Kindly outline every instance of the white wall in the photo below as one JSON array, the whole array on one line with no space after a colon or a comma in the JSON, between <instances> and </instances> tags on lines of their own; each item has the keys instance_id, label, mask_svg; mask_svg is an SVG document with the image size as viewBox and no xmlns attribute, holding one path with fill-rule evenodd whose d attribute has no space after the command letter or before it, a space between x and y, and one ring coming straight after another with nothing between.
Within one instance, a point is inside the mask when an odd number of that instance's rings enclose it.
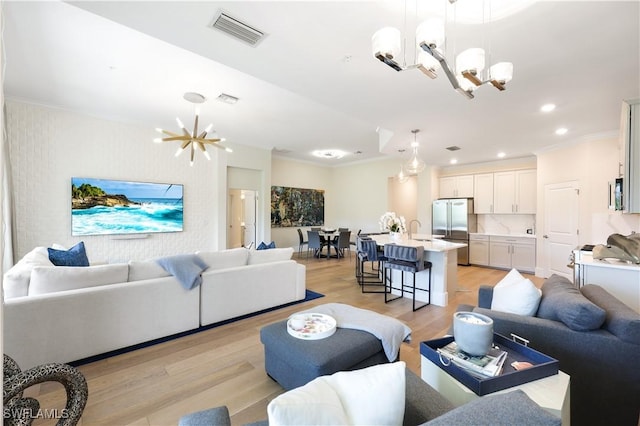
<instances>
[{"instance_id":1,"label":"white wall","mask_svg":"<svg viewBox=\"0 0 640 426\"><path fill-rule=\"evenodd\" d=\"M579 203L579 238L580 244L601 244L606 243L607 237L613 233L619 233L627 235L634 231L640 233L640 214L625 214L608 210L608 182L618 176L619 148L619 141L615 138L605 138L580 143L543 152L538 155L538 229L544 229L543 205L544 189L545 185L570 181L578 181L580 190Z\"/></svg>"},{"instance_id":2,"label":"white wall","mask_svg":"<svg viewBox=\"0 0 640 426\"><path fill-rule=\"evenodd\" d=\"M225 246L226 198L226 177L227 157L236 156L228 163L234 166L260 169L264 176L263 192L269 187L270 171L270 152L234 146L234 154L228 154L221 150L210 149L212 158L210 162L202 156L198 156L193 167L189 167L188 158L184 156L174 158L175 144L155 144L150 141L158 134L151 128L104 120L68 111L7 100L7 124L14 189L16 238L15 245L16 260L36 246L49 246L53 243L71 246L82 240L86 246L90 261L116 262L131 259L141 259L200 250L214 250ZM120 240L110 236L85 236L81 238L71 236L70 186L72 177L83 177L184 184L184 232L152 234L146 239ZM269 210L263 205L263 212Z\"/></svg>"},{"instance_id":3,"label":"white wall","mask_svg":"<svg viewBox=\"0 0 640 426\"><path fill-rule=\"evenodd\" d=\"M173 156L175 144L156 145L150 141L157 135L151 128L99 119L67 111L7 100L7 125L16 211L16 260L36 246L48 246L54 243L70 246L84 239L91 260L111 262L130 259L140 259L199 250L215 250L226 246L227 171L229 167L248 170L260 176L258 241L276 241L276 245L298 247L296 228L270 228L270 186L274 185L325 190L325 223L329 226L344 226L353 230L378 231L378 219L389 207L387 188L388 178L397 173L399 164L396 159L360 163L339 167L324 167L270 156L272 152L229 143L234 150L232 154L213 149L211 163L199 155L193 167L189 167L187 158ZM108 236L88 236L81 239L70 235L70 180L73 176L185 184L185 232L169 234L151 234L149 238L137 240L118 240ZM580 214L581 243L602 243L614 231L626 235L633 231L640 232L640 215L625 215L607 210L607 182L618 174L619 144L615 138L584 142L541 153L537 157L538 180L538 212L542 211L542 188L548 183L578 180L582 190ZM431 201L437 194L437 176L451 174L478 173L489 170L523 168L537 165L531 158L440 169L428 168L418 176L417 218L423 223L418 232L429 233L431 228ZM543 229L539 213L536 229Z\"/></svg>"},{"instance_id":4,"label":"white wall","mask_svg":"<svg viewBox=\"0 0 640 426\"><path fill-rule=\"evenodd\" d=\"M272 161L272 185L325 190L325 226L350 228L354 233L360 229L364 232L379 232L378 218L389 209L387 189L388 179L399 171L399 161L395 159L359 163L341 167L321 167L305 163L274 157ZM423 226L419 232L430 233L431 225L431 169L428 168L418 176L418 218ZM296 228L272 228L272 237L278 247L291 246L297 249L298 239ZM303 231L306 240L306 227Z\"/></svg>"}]
</instances>

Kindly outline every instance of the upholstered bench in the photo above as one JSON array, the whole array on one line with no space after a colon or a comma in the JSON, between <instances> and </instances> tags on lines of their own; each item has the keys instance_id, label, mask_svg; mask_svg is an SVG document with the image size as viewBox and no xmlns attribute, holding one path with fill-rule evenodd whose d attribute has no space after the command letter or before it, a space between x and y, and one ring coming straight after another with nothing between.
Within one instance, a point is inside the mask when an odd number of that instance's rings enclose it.
<instances>
[{"instance_id":1,"label":"upholstered bench","mask_svg":"<svg viewBox=\"0 0 640 426\"><path fill-rule=\"evenodd\" d=\"M317 377L332 374L339 371L354 370L389 362L380 340L369 332L346 328L337 328L334 334L326 338L318 340L304 340L291 336L287 330L287 320L264 326L260 332L261 341L264 345L265 357L265 369L268 375L280 384L284 389L289 390L303 385Z\"/></svg>"}]
</instances>

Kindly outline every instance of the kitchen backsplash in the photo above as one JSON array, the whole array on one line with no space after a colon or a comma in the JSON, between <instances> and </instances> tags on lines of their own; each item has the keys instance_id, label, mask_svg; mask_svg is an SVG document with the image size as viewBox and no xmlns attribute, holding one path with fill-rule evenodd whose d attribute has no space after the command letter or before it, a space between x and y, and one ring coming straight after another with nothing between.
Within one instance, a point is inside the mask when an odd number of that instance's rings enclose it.
<instances>
[{"instance_id":1,"label":"kitchen backsplash","mask_svg":"<svg viewBox=\"0 0 640 426\"><path fill-rule=\"evenodd\" d=\"M535 219L536 215L486 214L479 214L477 217L477 233L500 234L526 234L528 229L532 229L534 235L536 232Z\"/></svg>"}]
</instances>

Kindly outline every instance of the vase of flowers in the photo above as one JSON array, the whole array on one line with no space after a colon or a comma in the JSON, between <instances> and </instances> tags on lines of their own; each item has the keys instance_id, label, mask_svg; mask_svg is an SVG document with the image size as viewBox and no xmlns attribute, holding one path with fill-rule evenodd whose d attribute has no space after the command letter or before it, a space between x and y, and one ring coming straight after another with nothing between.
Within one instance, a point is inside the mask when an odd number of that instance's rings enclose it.
<instances>
[{"instance_id":1,"label":"vase of flowers","mask_svg":"<svg viewBox=\"0 0 640 426\"><path fill-rule=\"evenodd\" d=\"M396 241L400 241L402 237L406 230L405 219L403 216L397 216L395 212L387 212L382 215L379 222L380 228L383 232L389 232L389 236L391 240Z\"/></svg>"}]
</instances>

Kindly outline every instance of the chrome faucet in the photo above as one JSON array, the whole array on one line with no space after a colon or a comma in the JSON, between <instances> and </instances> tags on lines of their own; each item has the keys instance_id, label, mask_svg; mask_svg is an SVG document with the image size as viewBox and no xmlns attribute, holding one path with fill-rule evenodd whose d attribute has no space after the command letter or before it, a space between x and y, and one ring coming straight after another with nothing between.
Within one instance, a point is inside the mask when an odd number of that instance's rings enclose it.
<instances>
[{"instance_id":1,"label":"chrome faucet","mask_svg":"<svg viewBox=\"0 0 640 426\"><path fill-rule=\"evenodd\" d=\"M410 221L408 229L409 233L409 240L413 239L412 238L412 231L411 233L412 225L415 221L416 222L420 228L422 226L421 223L416 219L414 219Z\"/></svg>"}]
</instances>

